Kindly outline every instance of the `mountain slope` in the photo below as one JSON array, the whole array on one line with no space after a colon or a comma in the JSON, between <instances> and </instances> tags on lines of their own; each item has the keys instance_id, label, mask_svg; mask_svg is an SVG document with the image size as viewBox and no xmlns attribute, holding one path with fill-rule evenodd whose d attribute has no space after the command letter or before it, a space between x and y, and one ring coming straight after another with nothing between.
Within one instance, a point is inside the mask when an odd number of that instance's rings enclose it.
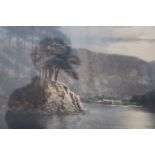
<instances>
[{"instance_id":1,"label":"mountain slope","mask_svg":"<svg viewBox=\"0 0 155 155\"><path fill-rule=\"evenodd\" d=\"M62 75L60 79L65 82L76 92L83 98L87 98L96 96L100 96L120 98L129 98L134 95L144 94L144 93L149 91L155 88L155 71L151 64L140 59L133 57L118 55L111 55L99 53L92 52L85 49L79 49L75 51L75 54L79 56L81 60L82 63L80 67L76 69L80 77L78 81L76 81L66 76Z\"/></svg>"}]
</instances>

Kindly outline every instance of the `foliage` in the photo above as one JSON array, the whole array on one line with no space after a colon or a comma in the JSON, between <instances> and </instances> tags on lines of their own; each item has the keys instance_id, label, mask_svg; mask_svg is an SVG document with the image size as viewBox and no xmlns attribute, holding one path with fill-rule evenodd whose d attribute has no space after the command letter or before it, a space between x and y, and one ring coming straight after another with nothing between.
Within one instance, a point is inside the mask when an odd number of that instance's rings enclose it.
<instances>
[{"instance_id":1,"label":"foliage","mask_svg":"<svg viewBox=\"0 0 155 155\"><path fill-rule=\"evenodd\" d=\"M14 73L10 76L16 76L16 78L20 77L21 76L28 76L31 78L35 73L34 69L31 62L31 52L34 52L34 48L43 38L50 37L54 38L57 37L61 38L66 44L70 44L70 40L66 37L66 35L61 32L60 27L56 26L47 27L35 26L5 26L0 28L0 71L7 71L9 75L9 73Z\"/></svg>"},{"instance_id":2,"label":"foliage","mask_svg":"<svg viewBox=\"0 0 155 155\"><path fill-rule=\"evenodd\" d=\"M78 76L76 72L75 71L75 67L79 65L80 65L80 60L77 56L73 55L73 51L71 47L66 45L64 41L62 39L58 38L53 38L55 39L49 38L45 38L40 42L38 46L36 46L34 51L32 54L32 60L35 67L36 68L37 68L39 72L41 77L44 78L52 79L52 76L56 82L57 81L58 75L60 70L62 70L68 74L70 76L75 79L78 79Z\"/></svg>"}]
</instances>

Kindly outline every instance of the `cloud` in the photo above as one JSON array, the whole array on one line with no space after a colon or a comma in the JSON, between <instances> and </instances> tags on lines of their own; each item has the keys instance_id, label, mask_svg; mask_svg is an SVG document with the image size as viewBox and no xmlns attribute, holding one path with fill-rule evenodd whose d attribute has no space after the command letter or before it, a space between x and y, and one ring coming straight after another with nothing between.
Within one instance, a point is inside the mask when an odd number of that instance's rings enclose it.
<instances>
[{"instance_id":1,"label":"cloud","mask_svg":"<svg viewBox=\"0 0 155 155\"><path fill-rule=\"evenodd\" d=\"M118 54L134 56L138 57L147 61L150 61L155 60L155 45L149 42L142 41L140 42L125 42L125 43L123 42L110 44L110 45L106 47L106 49L107 53L111 53Z\"/></svg>"},{"instance_id":2,"label":"cloud","mask_svg":"<svg viewBox=\"0 0 155 155\"><path fill-rule=\"evenodd\" d=\"M115 35L117 36L125 38L131 38L142 39L146 39L150 40L151 39L155 39L155 27L138 26L137 27L135 26L133 27L128 27L116 28L114 33L114 37Z\"/></svg>"},{"instance_id":3,"label":"cloud","mask_svg":"<svg viewBox=\"0 0 155 155\"><path fill-rule=\"evenodd\" d=\"M94 27L88 26L86 27L62 27L62 31L68 35L68 37L70 37L73 47L80 48L87 48L90 50L98 52L108 53L112 53L126 55L130 55L138 57L148 61L155 60L155 27L115 27L117 26L109 27Z\"/></svg>"}]
</instances>

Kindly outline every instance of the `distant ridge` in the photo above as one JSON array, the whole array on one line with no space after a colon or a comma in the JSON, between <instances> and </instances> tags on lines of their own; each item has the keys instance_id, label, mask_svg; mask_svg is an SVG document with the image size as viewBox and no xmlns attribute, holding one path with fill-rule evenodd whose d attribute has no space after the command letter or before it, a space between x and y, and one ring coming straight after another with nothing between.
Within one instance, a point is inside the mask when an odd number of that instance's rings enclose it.
<instances>
[{"instance_id":1,"label":"distant ridge","mask_svg":"<svg viewBox=\"0 0 155 155\"><path fill-rule=\"evenodd\" d=\"M77 81L74 80L62 75L62 80L67 81L68 85L83 98L98 96L112 97L119 98L131 98L133 95L142 94L151 90L155 87L155 70L151 63L145 61L139 58L131 56L127 56L123 55L99 53L95 52L86 49L80 48L82 49L76 49L74 53L80 57L82 63L80 67L78 68L77 69L80 79Z\"/></svg>"}]
</instances>

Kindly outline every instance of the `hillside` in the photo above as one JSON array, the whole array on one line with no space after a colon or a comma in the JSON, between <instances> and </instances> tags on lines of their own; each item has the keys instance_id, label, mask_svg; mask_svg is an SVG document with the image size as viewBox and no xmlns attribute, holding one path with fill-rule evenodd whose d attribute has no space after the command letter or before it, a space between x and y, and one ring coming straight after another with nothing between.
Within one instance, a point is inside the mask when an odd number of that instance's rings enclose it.
<instances>
[{"instance_id":1,"label":"hillside","mask_svg":"<svg viewBox=\"0 0 155 155\"><path fill-rule=\"evenodd\" d=\"M117 98L129 98L134 95L144 94L145 93L155 88L155 70L150 63L148 63L140 59L133 57L118 55L111 55L92 52L85 49L79 49L75 51L75 54L79 56L81 60L82 63L80 67L76 69L79 75L79 79L80 80L76 81L68 77L62 75L61 80L66 81L68 81L66 83L76 92L83 98L87 98L97 96L101 96Z\"/></svg>"}]
</instances>

